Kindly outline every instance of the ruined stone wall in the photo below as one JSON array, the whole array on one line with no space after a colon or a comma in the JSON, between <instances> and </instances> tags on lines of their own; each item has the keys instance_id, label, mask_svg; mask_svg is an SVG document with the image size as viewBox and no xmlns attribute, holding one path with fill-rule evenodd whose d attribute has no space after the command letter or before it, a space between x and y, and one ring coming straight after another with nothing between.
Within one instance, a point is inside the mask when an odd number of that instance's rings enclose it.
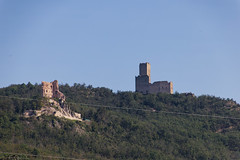
<instances>
[{"instance_id":1,"label":"ruined stone wall","mask_svg":"<svg viewBox=\"0 0 240 160\"><path fill-rule=\"evenodd\" d=\"M53 87L52 83L46 82L43 81L42 84L42 96L48 98L52 98L53 96Z\"/></svg>"},{"instance_id":2,"label":"ruined stone wall","mask_svg":"<svg viewBox=\"0 0 240 160\"><path fill-rule=\"evenodd\" d=\"M145 75L141 76L135 77L136 91L136 92L140 92L146 94L147 94L147 91L148 93L150 83L149 82L149 76Z\"/></svg>"},{"instance_id":3,"label":"ruined stone wall","mask_svg":"<svg viewBox=\"0 0 240 160\"><path fill-rule=\"evenodd\" d=\"M42 85L42 96L48 98L58 98L62 100L63 101L65 101L65 97L63 93L59 91L59 88L58 81L56 80L52 82L44 82L43 80Z\"/></svg>"},{"instance_id":4,"label":"ruined stone wall","mask_svg":"<svg viewBox=\"0 0 240 160\"><path fill-rule=\"evenodd\" d=\"M173 94L173 87L172 82L162 81L157 81L159 82L154 82L154 83L150 85L149 89L149 93L155 93L153 94L158 93L168 93Z\"/></svg>"},{"instance_id":5,"label":"ruined stone wall","mask_svg":"<svg viewBox=\"0 0 240 160\"><path fill-rule=\"evenodd\" d=\"M57 98L61 99L65 101L65 96L61 91L60 93L59 88L58 81L56 80L52 82L53 86L53 98Z\"/></svg>"}]
</instances>

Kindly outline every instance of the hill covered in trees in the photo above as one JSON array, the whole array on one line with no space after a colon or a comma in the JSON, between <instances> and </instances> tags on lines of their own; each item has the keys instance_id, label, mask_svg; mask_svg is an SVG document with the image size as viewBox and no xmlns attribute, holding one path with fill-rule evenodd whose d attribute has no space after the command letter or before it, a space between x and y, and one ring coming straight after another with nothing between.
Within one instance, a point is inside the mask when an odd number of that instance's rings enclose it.
<instances>
[{"instance_id":1,"label":"hill covered in trees","mask_svg":"<svg viewBox=\"0 0 240 160\"><path fill-rule=\"evenodd\" d=\"M51 116L47 116L24 118L23 114L26 110L33 109L39 109L42 107L41 86L37 84L33 85L30 83L27 84L15 85L0 89L0 159L10 157L15 158L38 159L52 159L45 156L78 158L91 159L177 159L181 160L186 159L240 159L240 105L230 99L223 99L216 97L204 95L197 97L190 94L182 94L176 93L172 95L166 94L153 94L145 95L133 92L121 92L113 93L110 89L104 88L96 88L75 83L72 87L67 84L60 86L60 91L64 93L66 97L66 101L73 111L80 113L85 120L84 122L72 121Z\"/></svg>"}]
</instances>

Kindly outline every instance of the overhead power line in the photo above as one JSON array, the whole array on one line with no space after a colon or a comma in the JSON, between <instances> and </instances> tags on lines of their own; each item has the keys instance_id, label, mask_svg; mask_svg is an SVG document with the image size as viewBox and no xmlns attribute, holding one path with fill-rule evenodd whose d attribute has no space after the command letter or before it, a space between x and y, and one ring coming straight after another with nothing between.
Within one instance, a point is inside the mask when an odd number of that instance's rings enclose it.
<instances>
[{"instance_id":1,"label":"overhead power line","mask_svg":"<svg viewBox=\"0 0 240 160\"><path fill-rule=\"evenodd\" d=\"M38 99L27 98L19 97L8 96L4 96L0 95L0 97L4 97L2 98L6 97L5 98L15 99L26 100L30 100L31 101L32 100L37 101Z\"/></svg>"},{"instance_id":2,"label":"overhead power line","mask_svg":"<svg viewBox=\"0 0 240 160\"><path fill-rule=\"evenodd\" d=\"M216 118L227 119L240 120L240 118L234 117L221 116L215 115L207 115L203 114L187 113L182 112L166 111L159 111L147 109L136 108L122 107L118 107L103 105L90 104L80 103L76 103L70 102L69 104L83 105L95 107L99 107L100 109L100 107L116 109L125 110L132 110L141 111L157 113L175 114L180 115L197 116L200 117L209 117Z\"/></svg>"},{"instance_id":3,"label":"overhead power line","mask_svg":"<svg viewBox=\"0 0 240 160\"><path fill-rule=\"evenodd\" d=\"M190 113L179 112L169 111L160 111L148 109L137 108L123 107L108 106L108 105L95 104L81 103L70 102L66 104L72 104L86 106L101 108L106 108L122 110L130 110L141 111L155 113L163 113L167 114L184 115L190 116L203 117L216 118L223 119L240 120L240 118L236 117L223 116L213 115L202 114ZM1 96L0 94L0 97L4 97L13 99L28 100L38 100L36 99L26 98L7 96Z\"/></svg>"},{"instance_id":4,"label":"overhead power line","mask_svg":"<svg viewBox=\"0 0 240 160\"><path fill-rule=\"evenodd\" d=\"M14 156L15 155L20 156L35 157L47 158L56 159L60 159L75 160L82 160L80 159L73 158L67 157L61 157L51 156L37 155L28 154L20 153L6 152L1 152L0 150L0 154L4 154L13 155ZM22 159L21 157L20 159Z\"/></svg>"}]
</instances>

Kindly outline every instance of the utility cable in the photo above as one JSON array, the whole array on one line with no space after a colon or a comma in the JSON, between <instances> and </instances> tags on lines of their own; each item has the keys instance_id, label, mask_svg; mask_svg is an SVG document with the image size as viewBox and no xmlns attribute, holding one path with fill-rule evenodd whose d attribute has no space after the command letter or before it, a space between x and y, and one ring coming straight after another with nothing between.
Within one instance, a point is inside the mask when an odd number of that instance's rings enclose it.
<instances>
[{"instance_id":1,"label":"utility cable","mask_svg":"<svg viewBox=\"0 0 240 160\"><path fill-rule=\"evenodd\" d=\"M95 107L99 107L110 108L124 110L132 110L141 111L157 113L175 114L180 115L197 116L200 117L209 117L216 118L227 119L240 120L240 118L234 117L230 117L214 115L197 114L193 113L176 112L172 111L161 111L146 109L137 108L121 107L117 107L102 105L91 104L77 103L70 102L69 104L83 105Z\"/></svg>"},{"instance_id":2,"label":"utility cable","mask_svg":"<svg viewBox=\"0 0 240 160\"><path fill-rule=\"evenodd\" d=\"M1 97L5 98L3 97L13 99L25 100L34 101L38 101L38 99L27 98L19 97L8 96L4 96L0 95L0 97Z\"/></svg>"},{"instance_id":3,"label":"utility cable","mask_svg":"<svg viewBox=\"0 0 240 160\"><path fill-rule=\"evenodd\" d=\"M174 114L179 115L186 115L190 116L205 117L216 118L223 119L240 120L240 118L236 117L229 117L225 116L211 115L204 114L188 113L181 112L167 111L161 111L146 109L136 108L122 107L118 107L103 105L95 104L79 103L69 102L66 104L72 104L86 106L96 107L101 108L99 107L106 108L114 109L125 110L131 110L140 111L156 113ZM26 98L5 96L1 96L0 94L0 97L10 98L12 99L29 100L36 100L38 99Z\"/></svg>"},{"instance_id":4,"label":"utility cable","mask_svg":"<svg viewBox=\"0 0 240 160\"><path fill-rule=\"evenodd\" d=\"M61 157L51 156L37 155L28 154L20 153L6 152L1 152L0 150L0 154L4 154L15 155L21 156L36 157L48 158L55 159L60 159L75 160L82 160L80 159L73 158L67 157Z\"/></svg>"}]
</instances>

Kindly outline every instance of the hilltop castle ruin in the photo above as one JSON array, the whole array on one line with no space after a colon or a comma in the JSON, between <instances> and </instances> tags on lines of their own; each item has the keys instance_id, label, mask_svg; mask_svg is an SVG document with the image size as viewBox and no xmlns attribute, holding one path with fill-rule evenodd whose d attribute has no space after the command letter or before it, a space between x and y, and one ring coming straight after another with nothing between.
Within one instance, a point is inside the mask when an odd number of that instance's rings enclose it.
<instances>
[{"instance_id":1,"label":"hilltop castle ruin","mask_svg":"<svg viewBox=\"0 0 240 160\"><path fill-rule=\"evenodd\" d=\"M59 88L58 81L56 80L52 82L46 82L42 81L42 96L48 98L57 98L63 100L61 101L65 101L65 97L63 93L59 91Z\"/></svg>"},{"instance_id":2,"label":"hilltop castle ruin","mask_svg":"<svg viewBox=\"0 0 240 160\"><path fill-rule=\"evenodd\" d=\"M162 93L166 93L173 94L173 84L172 82L164 81L159 81L152 83L151 84L150 74L151 68L150 63L140 63L139 68L139 76L135 77L136 92L139 92L144 94L153 93L151 94Z\"/></svg>"},{"instance_id":3,"label":"hilltop castle ruin","mask_svg":"<svg viewBox=\"0 0 240 160\"><path fill-rule=\"evenodd\" d=\"M65 96L62 92L59 91L59 88L58 81L56 80L52 82L46 82L42 81L42 96L48 99L48 103L44 103L46 104L39 110L37 110L34 112L31 110L25 112L25 117L35 116L48 115L52 115L58 117L63 117L67 119L73 120L82 121L80 113L73 112L70 108L65 102L66 97ZM53 98L56 98L60 101L58 101Z\"/></svg>"}]
</instances>

